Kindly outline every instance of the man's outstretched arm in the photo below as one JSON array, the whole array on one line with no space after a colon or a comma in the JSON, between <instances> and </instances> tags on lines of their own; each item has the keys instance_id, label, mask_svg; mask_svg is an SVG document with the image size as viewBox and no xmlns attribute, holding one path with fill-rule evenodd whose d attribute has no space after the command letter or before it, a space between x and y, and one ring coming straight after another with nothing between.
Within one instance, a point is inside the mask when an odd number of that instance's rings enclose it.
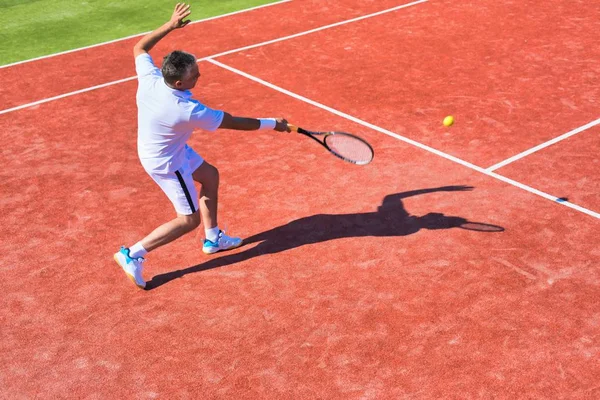
<instances>
[{"instance_id":1,"label":"man's outstretched arm","mask_svg":"<svg viewBox=\"0 0 600 400\"><path fill-rule=\"evenodd\" d=\"M133 50L134 58L141 54L149 52L160 40L173 30L185 27L186 25L190 23L190 20L183 20L191 14L190 6L183 3L177 3L170 20L157 29L146 35L134 46Z\"/></svg>"},{"instance_id":2,"label":"man's outstretched arm","mask_svg":"<svg viewBox=\"0 0 600 400\"><path fill-rule=\"evenodd\" d=\"M228 113L224 113L223 119L218 129L246 130L248 131L262 129L273 129L280 132L291 132L287 125L287 120L283 119L259 119L233 116Z\"/></svg>"}]
</instances>

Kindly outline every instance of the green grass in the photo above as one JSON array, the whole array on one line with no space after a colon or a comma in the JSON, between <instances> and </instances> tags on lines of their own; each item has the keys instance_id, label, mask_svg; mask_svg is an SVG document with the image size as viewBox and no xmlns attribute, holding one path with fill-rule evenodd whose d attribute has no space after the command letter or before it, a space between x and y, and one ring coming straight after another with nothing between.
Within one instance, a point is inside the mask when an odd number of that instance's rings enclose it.
<instances>
[{"instance_id":1,"label":"green grass","mask_svg":"<svg viewBox=\"0 0 600 400\"><path fill-rule=\"evenodd\" d=\"M73 1L59 0L0 0L0 65L7 64L116 39L152 30L168 20L177 1L153 0L77 0ZM225 0L201 1L190 2L192 9L191 19L196 20L227 13L256 6L275 2L275 0Z\"/></svg>"}]
</instances>

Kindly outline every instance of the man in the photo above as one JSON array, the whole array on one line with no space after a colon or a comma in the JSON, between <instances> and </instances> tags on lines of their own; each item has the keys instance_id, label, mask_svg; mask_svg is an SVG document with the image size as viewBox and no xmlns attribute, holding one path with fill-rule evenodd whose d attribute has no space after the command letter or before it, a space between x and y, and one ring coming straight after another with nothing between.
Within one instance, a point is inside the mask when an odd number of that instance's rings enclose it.
<instances>
[{"instance_id":1,"label":"man","mask_svg":"<svg viewBox=\"0 0 600 400\"><path fill-rule=\"evenodd\" d=\"M190 21L184 19L191 14L190 5L178 3L169 22L145 36L135 45L133 50L138 81L137 101L138 111L138 153L142 166L173 203L177 217L157 228L142 240L128 248L124 247L114 255L116 261L139 288L145 288L145 282L142 276L142 263L147 253L180 237L204 223L206 238L203 244L203 252L209 254L237 247L243 243L241 238L227 236L217 225L217 205L219 178L218 170L206 161L186 144L194 129L213 131L220 128L224 129L245 130L269 129L281 132L290 132L285 119L259 119L236 117L222 111L210 109L191 97L190 89L194 88L200 75L195 56L181 51L174 51L165 57L161 69L155 67L148 51L171 31L186 26ZM194 180L202 185L199 196L194 185Z\"/></svg>"}]
</instances>

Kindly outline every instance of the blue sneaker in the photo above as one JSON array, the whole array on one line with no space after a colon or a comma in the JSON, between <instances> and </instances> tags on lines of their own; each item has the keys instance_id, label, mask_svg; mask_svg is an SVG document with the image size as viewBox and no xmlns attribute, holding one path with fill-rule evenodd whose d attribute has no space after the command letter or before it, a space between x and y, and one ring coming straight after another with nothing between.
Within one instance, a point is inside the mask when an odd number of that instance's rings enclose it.
<instances>
[{"instance_id":1,"label":"blue sneaker","mask_svg":"<svg viewBox=\"0 0 600 400\"><path fill-rule=\"evenodd\" d=\"M142 276L142 271L143 269L142 264L145 260L144 258L140 258L134 259L129 256L130 249L123 247L121 247L120 251L114 254L114 258L117 263L123 269L126 274L134 283L138 288L143 289L145 288L146 284Z\"/></svg>"},{"instance_id":2,"label":"blue sneaker","mask_svg":"<svg viewBox=\"0 0 600 400\"><path fill-rule=\"evenodd\" d=\"M231 237L225 235L224 231L220 230L216 243L207 239L204 240L202 251L206 254L211 254L215 253L219 251L232 249L238 247L242 244L243 240L241 238Z\"/></svg>"}]
</instances>

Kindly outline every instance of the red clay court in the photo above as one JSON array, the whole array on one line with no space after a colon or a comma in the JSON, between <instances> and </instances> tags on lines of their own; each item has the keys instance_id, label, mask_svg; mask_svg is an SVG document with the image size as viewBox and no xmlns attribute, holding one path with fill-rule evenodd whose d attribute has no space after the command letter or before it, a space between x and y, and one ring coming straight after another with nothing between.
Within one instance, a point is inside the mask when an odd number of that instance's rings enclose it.
<instances>
[{"instance_id":1,"label":"red clay court","mask_svg":"<svg viewBox=\"0 0 600 400\"><path fill-rule=\"evenodd\" d=\"M244 247L208 257L200 251L201 230L150 254L144 270L149 290L137 290L111 258L121 245L132 243L174 215L170 203L143 170L136 155L136 83L131 49L137 38L0 68L0 134L3 142L1 268L3 292L0 384L3 398L378 399L600 399L600 155L600 50L595 39L600 29L600 11L594 1L418 1L296 0L189 26L163 40L152 52L155 62L172 49L183 48L199 57L202 77L194 93L204 104L236 114L259 117L280 116L308 129L349 131L364 137L375 147L375 161L362 168L342 162L302 135L265 132L196 132L190 144L221 171L219 218L232 234L247 238ZM499 227L495 232L461 229L456 221L472 221ZM457 122L448 129L440 121L451 114Z\"/></svg>"}]
</instances>

